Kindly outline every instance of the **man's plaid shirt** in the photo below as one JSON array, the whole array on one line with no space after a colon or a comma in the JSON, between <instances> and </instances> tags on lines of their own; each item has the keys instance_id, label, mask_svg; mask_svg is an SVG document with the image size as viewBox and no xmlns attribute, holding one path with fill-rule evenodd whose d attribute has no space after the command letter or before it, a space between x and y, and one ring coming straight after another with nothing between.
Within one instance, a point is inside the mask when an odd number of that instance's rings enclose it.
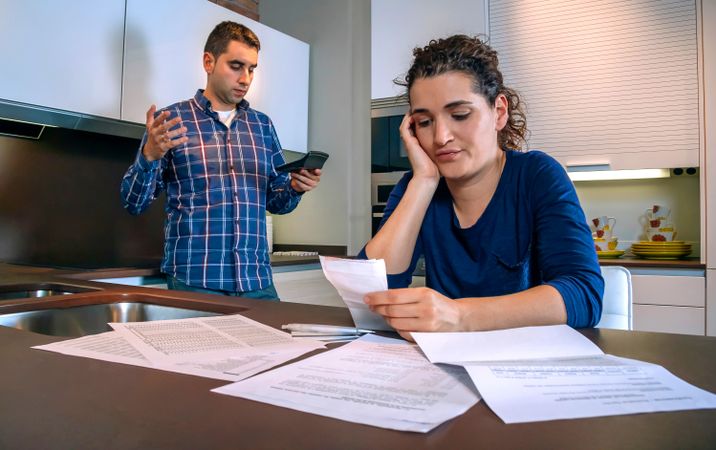
<instances>
[{"instance_id":1,"label":"man's plaid shirt","mask_svg":"<svg viewBox=\"0 0 716 450\"><path fill-rule=\"evenodd\" d=\"M136 159L122 180L121 191L124 207L132 214L140 214L165 189L167 194L164 256L160 270L191 286L235 292L241 292L266 288L272 281L265 222L266 210L277 215L291 212L299 204L300 194L291 188L289 175L275 170L284 160L275 130L268 116L250 108L246 99L237 105L237 113L228 129L222 122L201 89L193 98L167 107L172 118L178 115L187 129L188 142L172 149L160 160L148 162L141 153L147 138L146 132Z\"/></svg>"}]
</instances>

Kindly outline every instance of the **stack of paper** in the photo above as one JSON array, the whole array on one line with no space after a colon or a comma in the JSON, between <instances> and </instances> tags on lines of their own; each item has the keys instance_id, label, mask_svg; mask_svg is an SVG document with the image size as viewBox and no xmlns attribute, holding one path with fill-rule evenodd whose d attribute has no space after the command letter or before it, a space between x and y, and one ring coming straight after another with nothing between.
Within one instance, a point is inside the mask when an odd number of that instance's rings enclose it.
<instances>
[{"instance_id":1,"label":"stack of paper","mask_svg":"<svg viewBox=\"0 0 716 450\"><path fill-rule=\"evenodd\" d=\"M336 289L348 308L356 326L374 330L393 330L379 314L373 313L363 301L364 296L369 293L388 290L387 274L384 260L366 260L344 259L320 256L321 265L326 278Z\"/></svg>"},{"instance_id":2,"label":"stack of paper","mask_svg":"<svg viewBox=\"0 0 716 450\"><path fill-rule=\"evenodd\" d=\"M33 347L39 349L72 355L230 381L237 381L271 368L318 348L324 348L323 344L314 340L297 340L282 332L240 315L228 315L174 320L126 323L110 323L115 331Z\"/></svg>"},{"instance_id":3,"label":"stack of paper","mask_svg":"<svg viewBox=\"0 0 716 450\"><path fill-rule=\"evenodd\" d=\"M540 327L531 327L485 332L455 333L411 333L431 362L463 365L488 406L506 423L514 423L663 411L716 408L716 396L686 383L658 365L607 355L580 333L565 325Z\"/></svg>"}]
</instances>

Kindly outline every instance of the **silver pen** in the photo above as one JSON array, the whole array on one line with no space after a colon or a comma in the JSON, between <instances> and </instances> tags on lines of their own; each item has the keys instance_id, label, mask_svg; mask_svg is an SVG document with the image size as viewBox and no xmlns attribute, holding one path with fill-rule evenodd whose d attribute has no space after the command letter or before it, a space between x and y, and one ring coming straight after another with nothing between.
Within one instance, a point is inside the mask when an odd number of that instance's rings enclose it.
<instances>
[{"instance_id":1,"label":"silver pen","mask_svg":"<svg viewBox=\"0 0 716 450\"><path fill-rule=\"evenodd\" d=\"M360 334L375 333L371 330L353 327L337 326L318 324L291 323L289 324L282 325L282 329L293 332L310 333L316 333L330 335L356 335Z\"/></svg>"}]
</instances>

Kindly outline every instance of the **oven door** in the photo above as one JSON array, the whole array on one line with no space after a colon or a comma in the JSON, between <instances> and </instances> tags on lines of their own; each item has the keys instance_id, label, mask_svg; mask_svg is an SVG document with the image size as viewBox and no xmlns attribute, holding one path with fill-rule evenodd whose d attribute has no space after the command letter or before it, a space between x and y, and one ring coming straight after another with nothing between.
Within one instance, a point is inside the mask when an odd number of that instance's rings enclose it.
<instances>
[{"instance_id":1,"label":"oven door","mask_svg":"<svg viewBox=\"0 0 716 450\"><path fill-rule=\"evenodd\" d=\"M384 215L383 210L384 212L385 205L374 205L372 208L372 237L376 234L379 226L382 221Z\"/></svg>"}]
</instances>

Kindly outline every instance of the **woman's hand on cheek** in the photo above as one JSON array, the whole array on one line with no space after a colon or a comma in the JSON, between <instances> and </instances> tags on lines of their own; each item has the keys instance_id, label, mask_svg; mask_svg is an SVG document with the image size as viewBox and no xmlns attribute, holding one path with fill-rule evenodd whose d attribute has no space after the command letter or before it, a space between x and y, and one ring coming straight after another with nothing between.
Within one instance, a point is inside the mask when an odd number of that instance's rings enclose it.
<instances>
[{"instance_id":1,"label":"woman's hand on cheek","mask_svg":"<svg viewBox=\"0 0 716 450\"><path fill-rule=\"evenodd\" d=\"M367 294L364 299L365 303L369 306L372 311L384 317L387 323L400 333L402 337L411 340L410 332L417 331L421 332L440 331L462 331L462 311L460 303L445 296L429 288L408 288L383 291Z\"/></svg>"},{"instance_id":2,"label":"woman's hand on cheek","mask_svg":"<svg viewBox=\"0 0 716 450\"><path fill-rule=\"evenodd\" d=\"M408 112L404 117L400 127L400 134L410 161L414 178L425 178L437 181L440 176L437 166L430 158L426 152L421 146L415 134L415 122L412 116Z\"/></svg>"}]
</instances>

